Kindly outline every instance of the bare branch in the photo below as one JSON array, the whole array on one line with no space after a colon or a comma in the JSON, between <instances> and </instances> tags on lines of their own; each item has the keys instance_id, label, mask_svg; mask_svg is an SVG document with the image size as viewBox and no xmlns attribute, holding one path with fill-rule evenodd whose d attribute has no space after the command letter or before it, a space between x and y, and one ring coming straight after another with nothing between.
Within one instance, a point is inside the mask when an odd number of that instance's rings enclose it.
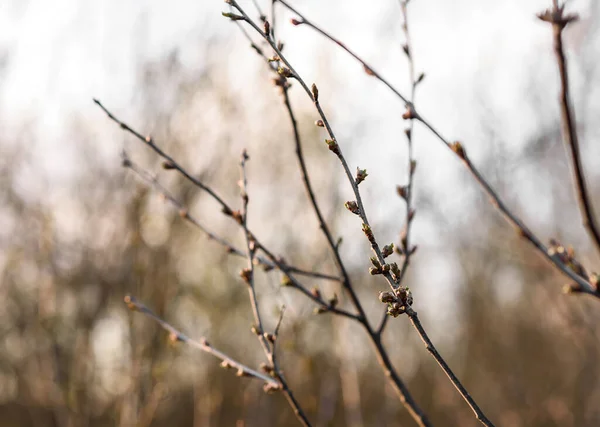
<instances>
[{"instance_id":1,"label":"bare branch","mask_svg":"<svg viewBox=\"0 0 600 427\"><path fill-rule=\"evenodd\" d=\"M428 351L435 359L455 387L474 412L478 420L484 425L489 427L493 427L494 425L485 415L453 372L430 340L421 323L416 312L410 308L407 309L407 313L413 325L418 332Z\"/></svg>"},{"instance_id":2,"label":"bare branch","mask_svg":"<svg viewBox=\"0 0 600 427\"><path fill-rule=\"evenodd\" d=\"M180 201L153 176L148 172L143 169L123 153L123 166L131 170L144 181L154 188L161 196L178 210L180 216L198 229L210 239L225 247L228 253L234 255L241 257L246 257L246 253L224 239L212 232L207 228L193 215L189 211ZM323 273L305 270L289 264L281 263L287 272L314 278L332 281L340 281L338 277ZM253 259L267 270L278 268L276 264L261 256L257 256Z\"/></svg>"},{"instance_id":3,"label":"bare branch","mask_svg":"<svg viewBox=\"0 0 600 427\"><path fill-rule=\"evenodd\" d=\"M561 89L559 97L563 135L566 149L570 155L572 173L577 199L582 217L583 224L596 248L600 254L600 228L598 224L584 174L579 145L574 108L572 106L568 77L568 70L562 38L562 32L566 25L577 20L577 15L569 14L564 14L564 5L560 6L555 2L553 8L538 15L540 19L550 23L553 30L554 49L560 76Z\"/></svg>"},{"instance_id":4,"label":"bare branch","mask_svg":"<svg viewBox=\"0 0 600 427\"><path fill-rule=\"evenodd\" d=\"M552 265L576 283L577 287L571 289L575 292L588 294L600 298L600 291L588 281L578 275L574 272L557 257L550 255L548 249L531 231L504 203L493 188L470 161L463 146L460 142L451 142L440 134L432 124L418 113L414 106L390 83L355 53L348 48L344 44L309 21L305 17L292 7L284 0L277 0L299 16L302 20L293 20L294 25L306 24L339 46L362 64L368 74L375 77L385 85L406 104L407 110L403 117L407 119L415 119L422 123L440 141L457 155L483 189L491 197L491 202L503 215L507 222L514 226L521 236L525 237Z\"/></svg>"},{"instance_id":5,"label":"bare branch","mask_svg":"<svg viewBox=\"0 0 600 427\"><path fill-rule=\"evenodd\" d=\"M225 368L236 369L238 376L251 376L262 380L267 385L274 390L281 389L281 385L278 381L271 377L248 367L242 363L238 362L211 346L204 337L197 340L190 338L154 313L149 308L132 296L128 295L123 300L131 310L140 312L153 319L164 329L169 333L169 338L173 341L180 341L194 348L210 354L216 357L222 361L221 366Z\"/></svg>"}]
</instances>

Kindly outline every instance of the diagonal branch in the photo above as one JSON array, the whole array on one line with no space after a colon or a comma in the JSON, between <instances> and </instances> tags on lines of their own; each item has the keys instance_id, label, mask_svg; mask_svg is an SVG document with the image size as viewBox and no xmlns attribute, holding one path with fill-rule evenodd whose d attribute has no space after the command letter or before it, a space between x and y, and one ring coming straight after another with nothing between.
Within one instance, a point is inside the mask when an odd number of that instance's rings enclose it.
<instances>
[{"instance_id":1,"label":"diagonal branch","mask_svg":"<svg viewBox=\"0 0 600 427\"><path fill-rule=\"evenodd\" d=\"M179 341L185 343L194 348L210 354L216 357L222 361L221 366L224 368L237 369L237 376L251 376L259 379L265 382L265 385L275 389L281 389L281 384L273 378L267 375L252 369L243 364L238 362L211 346L207 340L203 337L198 340L191 339L154 313L149 308L132 296L129 295L124 298L124 302L126 303L130 310L138 311L153 319L164 329L169 332L169 336L172 341Z\"/></svg>"},{"instance_id":2,"label":"diagonal branch","mask_svg":"<svg viewBox=\"0 0 600 427\"><path fill-rule=\"evenodd\" d=\"M402 118L409 119L414 119L420 122L442 143L459 157L478 183L491 199L491 203L498 208L507 222L514 226L521 236L525 238L558 270L575 282L576 286L570 287L571 291L588 294L600 299L600 291L587 280L579 275L562 262L560 258L545 246L519 218L506 206L497 193L467 157L465 147L459 142L451 142L440 134L431 123L418 113L413 104L373 68L355 53L348 48L340 41L321 29L292 7L284 0L277 0L299 16L302 20L291 20L296 25L307 25L315 30L336 44L362 64L368 74L375 77L386 86L399 98L403 101L408 109Z\"/></svg>"}]
</instances>

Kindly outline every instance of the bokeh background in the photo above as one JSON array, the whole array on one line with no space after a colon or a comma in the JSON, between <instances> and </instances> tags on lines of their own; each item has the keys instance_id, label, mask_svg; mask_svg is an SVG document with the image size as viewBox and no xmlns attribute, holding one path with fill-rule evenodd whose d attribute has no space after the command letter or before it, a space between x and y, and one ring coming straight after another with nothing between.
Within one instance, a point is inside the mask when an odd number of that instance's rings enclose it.
<instances>
[{"instance_id":1,"label":"bokeh background","mask_svg":"<svg viewBox=\"0 0 600 427\"><path fill-rule=\"evenodd\" d=\"M0 426L286 426L298 423L281 395L264 395L259 382L219 369L217 359L169 343L163 330L145 316L127 311L122 298L130 292L191 337L205 336L216 347L253 367L265 357L250 329L252 317L246 292L237 272L246 264L189 226L153 190L119 165L122 150L161 180L211 230L242 246L243 235L207 195L162 167L156 156L106 118L91 100L95 96L123 120L145 133L234 205L238 204L238 158L245 147L249 154L250 227L270 249L300 267L334 273L334 264L302 188L289 121L267 67L233 23L220 16L226 5L216 0L162 2L158 1L7 0L0 7ZM501 426L599 426L599 301L560 293L565 280L505 223L454 156L417 124L414 135L417 162L412 240L418 247L407 279L418 311L435 344L488 416ZM416 96L420 111L451 139L462 140L471 157L509 205L545 241L553 237L576 248L579 259L593 271L600 261L581 225L560 133L557 74L550 27L534 17L551 3L545 0L412 0L408 11L417 71L427 74ZM280 337L280 359L292 389L316 426L408 426L413 424L381 372L366 336L357 324L329 315L313 315L313 305L298 293L280 286L281 275L275 271L257 275L260 306L269 328L274 328L281 305L287 306ZM319 85L320 96L351 167L367 168L370 177L360 187L379 242L397 242L406 209L394 187L407 181L403 104L344 53L309 30L289 24L290 13L277 8L277 32L292 63L304 78ZM369 251L357 218L342 207L352 194L337 159L327 150L310 101L295 84L290 94L299 119L307 161L320 201L335 235L344 238L340 249L370 316L376 322L383 311L376 294L387 287L383 279L367 275ZM406 94L409 84L399 1L296 0L294 6L349 45ZM572 0L567 7L582 17L564 33L585 169L595 200L600 200L598 127L600 15L598 2ZM384 338L397 370L436 426L475 426L476 419L424 348L406 317L391 320ZM344 307L350 303L334 284L312 280L327 295L338 294ZM247 11L258 17L251 1L240 1ZM266 12L271 2L258 1Z\"/></svg>"}]
</instances>

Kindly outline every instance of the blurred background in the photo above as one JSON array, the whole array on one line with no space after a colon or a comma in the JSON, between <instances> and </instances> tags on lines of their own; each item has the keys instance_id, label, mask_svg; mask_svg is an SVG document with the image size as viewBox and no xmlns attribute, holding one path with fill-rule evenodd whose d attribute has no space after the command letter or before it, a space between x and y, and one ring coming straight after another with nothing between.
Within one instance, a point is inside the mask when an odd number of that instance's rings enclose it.
<instances>
[{"instance_id":1,"label":"blurred background","mask_svg":"<svg viewBox=\"0 0 600 427\"><path fill-rule=\"evenodd\" d=\"M234 24L220 15L226 5L216 0L142 1L8 0L0 5L0 387L0 426L277 426L298 425L283 396L264 394L260 382L219 369L217 359L168 342L166 333L150 319L127 310L122 298L130 292L192 338L205 337L217 348L254 368L265 358L251 330L252 312L238 272L246 264L184 222L156 192L120 166L122 150L170 189L208 229L242 247L244 237L210 197L160 166L159 158L108 119L91 101L95 96L123 121L147 135L234 206L239 206L239 155L248 149L249 226L269 248L296 266L335 274L335 266L306 197L296 161L290 123L268 68ZM599 301L560 293L566 281L503 221L454 155L417 124L414 134L416 169L412 242L419 246L406 281L414 293L415 307L436 346L490 419L500 426L596 426L600 424ZM417 93L417 107L449 140L461 139L471 158L508 204L546 242L552 237L575 248L580 261L593 271L600 261L581 225L558 120L558 81L550 27L534 17L552 2L545 0L412 0L408 9L416 69L427 74ZM280 287L281 274L275 271L257 274L258 297L268 330L274 328L282 304L287 307L280 335L280 360L292 389L315 426L408 426L414 424L388 384L360 325L328 314L313 315L314 305L293 290ZM369 176L360 189L379 243L398 242L406 207L394 188L407 180L407 145L404 137L403 104L348 56L306 27L292 27L289 12L277 7L276 31L290 60L307 82L317 82L322 102L351 168L366 168ZM340 249L370 318L377 323L383 311L376 295L387 283L368 274L370 252L357 218L342 207L353 196L338 161L327 149L311 102L294 82L290 94L299 121L306 158L319 200L335 236L344 238ZM380 2L297 0L292 5L351 47L406 94L410 88L399 1ZM582 18L564 32L585 169L595 201L600 200L600 147L598 143L600 10L596 1L572 0L568 7ZM476 426L476 419L421 343L405 316L390 321L384 339L398 372L435 426ZM337 285L311 279L327 297L337 293L343 307L351 306ZM259 15L251 1L239 0L254 19ZM257 0L264 12L270 11L270 2Z\"/></svg>"}]
</instances>

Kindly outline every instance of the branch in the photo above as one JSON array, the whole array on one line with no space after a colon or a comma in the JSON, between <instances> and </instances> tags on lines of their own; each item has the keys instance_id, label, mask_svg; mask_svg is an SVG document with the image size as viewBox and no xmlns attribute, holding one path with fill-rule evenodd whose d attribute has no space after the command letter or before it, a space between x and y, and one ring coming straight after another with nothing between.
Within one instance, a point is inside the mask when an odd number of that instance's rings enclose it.
<instances>
[{"instance_id":1,"label":"branch","mask_svg":"<svg viewBox=\"0 0 600 427\"><path fill-rule=\"evenodd\" d=\"M430 122L418 113L413 104L392 85L362 59L341 42L318 27L293 8L284 0L277 0L299 16L301 20L293 19L292 23L296 25L305 24L312 28L339 46L362 64L368 74L375 77L385 85L406 104L407 110L402 118L409 119L414 119L422 123L436 138L457 155L486 193L490 196L492 205L496 206L503 215L506 221L515 227L521 236L526 238L552 265L577 284L570 289L574 292L583 293L600 298L600 291L591 283L575 273L556 256L552 255L549 250L516 215L509 210L492 187L470 161L463 146L460 142L451 142L441 135Z\"/></svg>"},{"instance_id":2,"label":"branch","mask_svg":"<svg viewBox=\"0 0 600 427\"><path fill-rule=\"evenodd\" d=\"M562 32L566 25L577 20L579 16L572 14L564 15L564 5L560 6L555 2L554 7L538 15L539 19L551 23L553 31L554 48L561 81L560 100L561 117L565 147L570 154L572 171L575 189L583 223L598 252L600 252L600 229L598 225L584 175L579 146L575 115L571 102L568 78L568 71L562 37Z\"/></svg>"},{"instance_id":3,"label":"branch","mask_svg":"<svg viewBox=\"0 0 600 427\"><path fill-rule=\"evenodd\" d=\"M356 214L361 218L363 225L363 230L369 241L376 258L382 266L385 264L384 256L374 236L367 217L359 190L358 185L364 178L359 178L360 170L355 179L349 167L327 118L319 102L318 89L314 83L311 89L295 70L291 64L282 53L280 48L270 36L268 32L264 31L253 21L249 17L246 13L239 5L236 0L226 0L226 3L230 5L238 11L240 15L228 13L223 13L224 16L237 21L245 21L269 44L276 54L276 59L286 65L280 66L278 72L282 77L295 79L302 87L314 104L317 111L330 138L326 140L329 150L333 152L338 158L342 166L353 191L356 201L346 202L357 206L352 212ZM396 288L393 277L388 270L381 270L389 285L392 290ZM287 6L285 2L278 0L283 4ZM363 171L365 175L367 171Z\"/></svg>"},{"instance_id":4,"label":"branch","mask_svg":"<svg viewBox=\"0 0 600 427\"><path fill-rule=\"evenodd\" d=\"M416 162L413 156L414 119L409 119L409 124L405 131L408 147L407 184L403 186L397 186L397 193L406 203L406 210L405 225L400 237L400 246L396 247L396 251L404 258L400 270L400 274L398 278L398 285L401 286L406 275L406 272L410 263L411 256L415 253L417 246L411 247L410 243L411 227L415 212L412 206L413 198L413 186ZM407 8L409 0L400 0L400 6L403 20L402 27L405 38L405 43L403 49L407 57L411 89L409 101L414 105L416 89L419 84L424 78L424 74L420 74L419 77L415 77L415 68L412 50L412 46L408 23L408 13ZM376 332L381 335L385 329L389 316L385 310Z\"/></svg>"},{"instance_id":5,"label":"branch","mask_svg":"<svg viewBox=\"0 0 600 427\"><path fill-rule=\"evenodd\" d=\"M214 233L209 230L194 216L189 211L182 203L153 176L130 159L128 157L126 153L123 153L123 166L129 169L158 192L164 199L176 208L182 218L197 228L209 238L225 247L228 253L234 255L241 257L246 257L245 253ZM287 272L314 278L332 281L339 281L338 277L323 273L305 270L289 264L281 263L285 268ZM255 256L255 261L264 267L266 271L276 268L278 268L276 264L263 257Z\"/></svg>"},{"instance_id":6,"label":"branch","mask_svg":"<svg viewBox=\"0 0 600 427\"><path fill-rule=\"evenodd\" d=\"M248 267L239 273L248 286L249 297L252 308L257 331L257 336L264 350L266 356L270 364L262 367L277 379L281 385L281 389L293 410L296 416L303 426L310 427L311 425L304 411L290 389L277 362L275 351L275 345L284 310L282 309L278 323L273 334L269 334L264 331L257 299L254 278L254 258L257 247L247 226L249 196L247 190L247 184L246 163L249 159L246 150L244 150L241 157L240 166L241 171L240 190L242 200L241 219L241 225L244 231L247 248Z\"/></svg>"},{"instance_id":7,"label":"branch","mask_svg":"<svg viewBox=\"0 0 600 427\"><path fill-rule=\"evenodd\" d=\"M281 389L282 385L275 379L267 375L252 369L243 364L238 362L211 346L203 336L198 340L191 339L154 313L149 308L132 296L128 295L123 299L131 311L138 311L153 319L164 329L168 332L170 340L175 342L180 341L194 348L210 354L216 357L222 361L221 367L228 369L237 369L237 376L242 377L247 376L251 376L264 381L265 385L274 390Z\"/></svg>"},{"instance_id":8,"label":"branch","mask_svg":"<svg viewBox=\"0 0 600 427\"><path fill-rule=\"evenodd\" d=\"M356 202L347 202L346 207L352 212L360 216L363 222L363 230L371 245L372 249L376 256L370 259L373 265L370 270L371 274L383 274L393 291L380 294L380 298L383 302L388 304L388 314L395 317L404 313L408 313L412 321L417 315L412 309L413 298L408 288L399 287L398 278L402 275L396 264L386 264L384 258L392 253L390 246L386 246L382 252L379 247L367 219L358 188L358 184L366 177L366 172L359 169L356 180L350 172L345 159L324 113L318 101L318 88L313 84L311 90L277 48L267 33L261 31L238 4L235 0L226 0L241 14L239 19L247 22L269 43L277 55L277 59L282 61L288 68L279 67L280 74L287 78L293 78L298 81L313 101L321 119L321 125L326 128L331 140L326 141L330 150L334 152L342 164L356 197ZM443 362L442 366L464 398L471 407L475 406L479 410L462 385L450 370L437 351L435 351L436 360ZM413 105L403 98L408 106L410 115L404 114L404 119L413 119L417 118ZM369 335L378 348L382 348L380 335L373 330ZM413 320L414 326L423 338L426 334L419 322L420 329ZM478 413L478 419L483 420L485 425L492 426L485 416L480 417ZM365 321L365 327L369 330L371 326ZM279 0L283 4L289 8L285 0ZM429 340L429 348L435 349ZM414 169L412 161L409 169ZM288 86L283 85L284 93ZM299 23L294 19L292 23ZM386 326L384 321L381 326ZM302 23L306 23L304 17ZM294 120L292 116L292 124Z\"/></svg>"},{"instance_id":9,"label":"branch","mask_svg":"<svg viewBox=\"0 0 600 427\"><path fill-rule=\"evenodd\" d=\"M413 325L418 332L428 351L435 359L455 387L474 412L478 420L484 425L489 427L493 427L494 425L485 415L453 372L443 358L438 352L426 333L415 311L409 308L407 309L407 313Z\"/></svg>"}]
</instances>

